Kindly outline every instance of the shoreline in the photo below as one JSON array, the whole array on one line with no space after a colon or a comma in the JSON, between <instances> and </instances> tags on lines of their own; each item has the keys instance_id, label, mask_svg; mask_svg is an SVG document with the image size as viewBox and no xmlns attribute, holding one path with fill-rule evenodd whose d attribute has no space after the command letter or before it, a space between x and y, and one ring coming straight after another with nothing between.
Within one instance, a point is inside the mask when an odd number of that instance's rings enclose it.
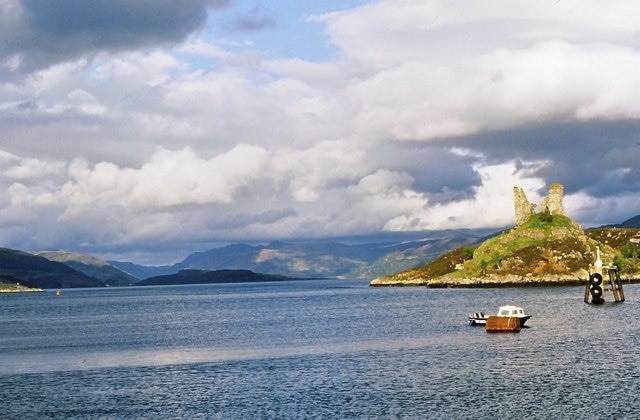
<instances>
[{"instance_id":1,"label":"shoreline","mask_svg":"<svg viewBox=\"0 0 640 420\"><path fill-rule=\"evenodd\" d=\"M12 284L2 283L0 286L0 293L24 293L39 292L43 292L44 290L40 288L32 288L20 285L16 285Z\"/></svg>"},{"instance_id":2,"label":"shoreline","mask_svg":"<svg viewBox=\"0 0 640 420\"><path fill-rule=\"evenodd\" d=\"M383 278L374 279L369 283L369 287L416 287L439 288L503 288L524 287L528 288L537 287L542 287L583 286L588 283L588 279L576 278L519 278L508 277L502 278L491 277L483 278L466 278L462 279L449 277L441 277L434 279L386 280ZM622 278L622 284L636 284L640 283L640 277L635 277L631 278Z\"/></svg>"}]
</instances>

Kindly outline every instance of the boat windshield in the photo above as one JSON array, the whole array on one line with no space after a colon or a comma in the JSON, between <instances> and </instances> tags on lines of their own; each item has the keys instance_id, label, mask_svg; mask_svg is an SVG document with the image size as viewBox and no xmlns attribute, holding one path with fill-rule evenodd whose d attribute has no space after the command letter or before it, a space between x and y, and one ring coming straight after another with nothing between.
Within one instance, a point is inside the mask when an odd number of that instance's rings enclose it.
<instances>
[{"instance_id":1,"label":"boat windshield","mask_svg":"<svg viewBox=\"0 0 640 420\"><path fill-rule=\"evenodd\" d=\"M522 308L500 308L499 313L499 315L503 316L516 315L524 315L524 312Z\"/></svg>"}]
</instances>

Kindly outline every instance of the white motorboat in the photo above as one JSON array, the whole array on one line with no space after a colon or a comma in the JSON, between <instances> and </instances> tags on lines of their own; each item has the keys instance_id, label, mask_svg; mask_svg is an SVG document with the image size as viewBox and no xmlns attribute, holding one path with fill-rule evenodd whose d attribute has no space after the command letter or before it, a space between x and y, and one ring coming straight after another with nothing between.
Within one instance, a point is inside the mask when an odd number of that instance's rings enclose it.
<instances>
[{"instance_id":1,"label":"white motorboat","mask_svg":"<svg viewBox=\"0 0 640 420\"><path fill-rule=\"evenodd\" d=\"M510 305L500 307L496 316L503 317L511 317L518 318L521 327L523 327L528 319L532 316L526 315L524 311L521 307ZM481 325L486 325L489 315L482 312L475 312L470 314L468 320L468 324L472 326Z\"/></svg>"},{"instance_id":2,"label":"white motorboat","mask_svg":"<svg viewBox=\"0 0 640 420\"><path fill-rule=\"evenodd\" d=\"M472 326L481 325L486 325L487 320L489 316L484 314L483 312L475 312L471 314L470 313L468 320L468 324Z\"/></svg>"},{"instance_id":3,"label":"white motorboat","mask_svg":"<svg viewBox=\"0 0 640 420\"><path fill-rule=\"evenodd\" d=\"M506 305L499 308L497 316L504 317L511 317L518 318L520 322L520 326L523 327L528 319L532 316L530 315L526 315L524 311L521 307L510 305Z\"/></svg>"}]
</instances>

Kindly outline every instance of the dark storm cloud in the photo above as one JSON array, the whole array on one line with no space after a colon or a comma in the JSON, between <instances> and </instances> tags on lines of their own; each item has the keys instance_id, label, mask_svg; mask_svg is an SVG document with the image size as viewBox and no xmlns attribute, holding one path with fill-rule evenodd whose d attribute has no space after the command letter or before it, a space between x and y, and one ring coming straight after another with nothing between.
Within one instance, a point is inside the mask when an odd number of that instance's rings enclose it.
<instances>
[{"instance_id":1,"label":"dark storm cloud","mask_svg":"<svg viewBox=\"0 0 640 420\"><path fill-rule=\"evenodd\" d=\"M412 187L421 192L427 193L431 203L441 203L473 197L475 187L482 184L479 174L470 166L474 161L474 157L457 155L451 152L451 146L448 142L441 143L403 142L401 143L392 143L384 145L374 152L372 158L376 165L391 170L408 172L415 180Z\"/></svg>"},{"instance_id":2,"label":"dark storm cloud","mask_svg":"<svg viewBox=\"0 0 640 420\"><path fill-rule=\"evenodd\" d=\"M135 0L22 0L18 7L7 7L7 15L4 29L0 29L0 61L13 59L14 70L26 72L44 68L53 64L105 51L119 51L180 42L191 33L205 25L208 7L222 7L228 4L229 0ZM8 16L10 10L14 15Z\"/></svg>"},{"instance_id":3,"label":"dark storm cloud","mask_svg":"<svg viewBox=\"0 0 640 420\"><path fill-rule=\"evenodd\" d=\"M494 132L481 134L446 142L449 146L453 144L481 152L488 161L501 162L508 160L530 161L535 160L545 160L550 163L531 175L545 179L547 184L558 182L564 184L566 193L570 194L581 191L596 197L607 197L623 193L640 193L640 171L638 167L640 160L640 122L628 120L606 121L552 123L528 126L501 132Z\"/></svg>"}]
</instances>

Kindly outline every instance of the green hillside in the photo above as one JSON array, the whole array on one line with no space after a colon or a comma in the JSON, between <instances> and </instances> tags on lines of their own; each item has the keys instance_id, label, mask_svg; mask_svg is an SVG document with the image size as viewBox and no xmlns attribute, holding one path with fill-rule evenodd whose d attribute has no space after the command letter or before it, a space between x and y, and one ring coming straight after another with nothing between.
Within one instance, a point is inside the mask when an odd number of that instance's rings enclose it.
<instances>
[{"instance_id":1,"label":"green hillside","mask_svg":"<svg viewBox=\"0 0 640 420\"><path fill-rule=\"evenodd\" d=\"M600 247L601 257L605 264L616 264L622 269L623 277L637 277L640 248L634 241L640 241L640 231L636 229L605 229L585 231L569 217L542 212L534 215L522 225L487 240L475 248L463 247L442 255L430 263L422 267L375 279L371 282L372 286L422 285L432 287L455 287L506 286L582 283L588 276L588 271L595 259L596 249Z\"/></svg>"},{"instance_id":2,"label":"green hillside","mask_svg":"<svg viewBox=\"0 0 640 420\"><path fill-rule=\"evenodd\" d=\"M79 287L100 287L105 285L102 282L79 272L64 264L58 262L50 261L43 257L17 250L0 248L0 282L9 283L18 282L24 286L36 288L56 288ZM3 281L2 278L7 278L11 281Z\"/></svg>"},{"instance_id":3,"label":"green hillside","mask_svg":"<svg viewBox=\"0 0 640 420\"><path fill-rule=\"evenodd\" d=\"M86 254L66 251L40 251L35 254L41 256L51 261L62 263L83 274L92 278L96 279L109 286L125 286L135 284L139 279L121 270L105 261L96 258Z\"/></svg>"}]
</instances>

